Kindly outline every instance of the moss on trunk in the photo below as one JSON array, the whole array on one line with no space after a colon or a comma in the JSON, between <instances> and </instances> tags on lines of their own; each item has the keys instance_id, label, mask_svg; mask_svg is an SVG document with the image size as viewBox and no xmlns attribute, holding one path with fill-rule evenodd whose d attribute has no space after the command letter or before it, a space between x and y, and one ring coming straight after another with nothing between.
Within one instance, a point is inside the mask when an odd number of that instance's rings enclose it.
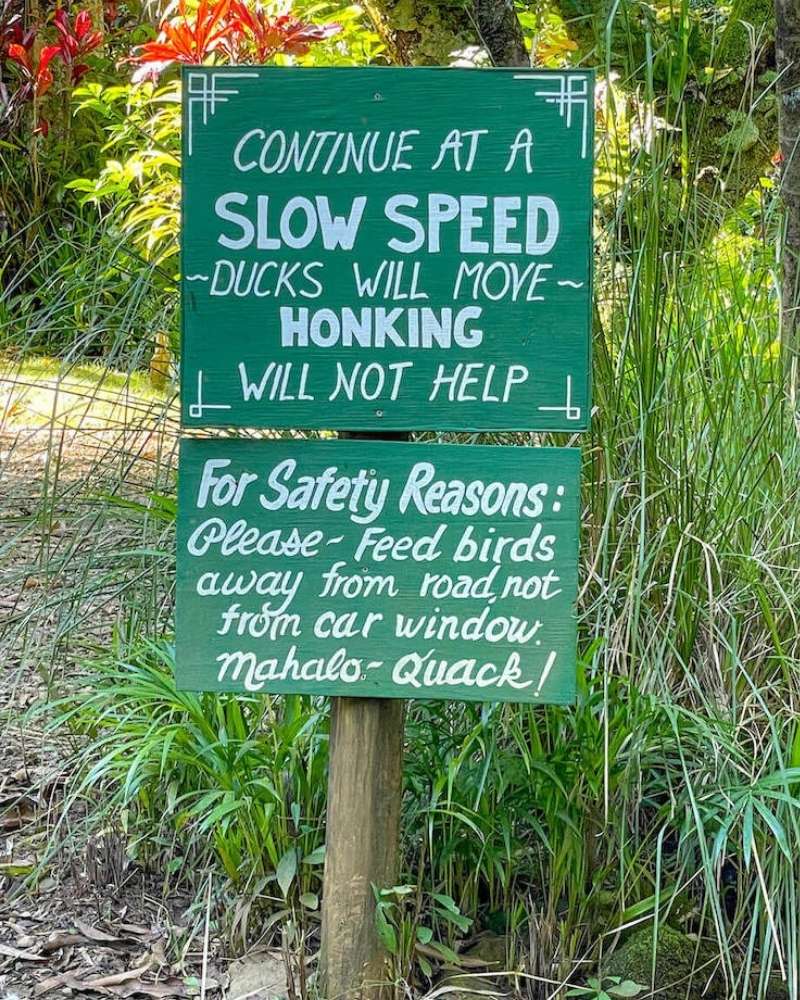
<instances>
[{"instance_id":1,"label":"moss on trunk","mask_svg":"<svg viewBox=\"0 0 800 1000\"><path fill-rule=\"evenodd\" d=\"M785 208L785 234L783 254L782 299L782 339L794 386L798 384L798 333L800 326L797 314L800 301L800 5L797 0L775 0L776 20L776 61L779 74L778 91L780 126L780 144L782 156L782 178L781 191Z\"/></svg>"},{"instance_id":2,"label":"moss on trunk","mask_svg":"<svg viewBox=\"0 0 800 1000\"><path fill-rule=\"evenodd\" d=\"M456 53L475 47L485 50L488 61L498 65L525 65L528 59L522 30L510 0L440 0L434 4L426 0L366 0L366 8L394 61L402 65L445 66L453 62Z\"/></svg>"}]
</instances>

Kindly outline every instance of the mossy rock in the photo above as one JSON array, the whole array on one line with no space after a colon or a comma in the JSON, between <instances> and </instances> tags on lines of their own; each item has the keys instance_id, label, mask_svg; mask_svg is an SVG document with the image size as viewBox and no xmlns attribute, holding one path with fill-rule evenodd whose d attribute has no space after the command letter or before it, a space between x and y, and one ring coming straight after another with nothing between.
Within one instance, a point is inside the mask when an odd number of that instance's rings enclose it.
<instances>
[{"instance_id":1,"label":"mossy rock","mask_svg":"<svg viewBox=\"0 0 800 1000\"><path fill-rule=\"evenodd\" d=\"M656 951L654 986L660 1000L685 1000L696 997L705 1000L725 1000L724 980L716 972L714 947L665 925L659 928ZM626 940L603 964L603 974L631 981L649 988L653 969L652 962L653 937L651 928L644 928L631 934Z\"/></svg>"},{"instance_id":2,"label":"mossy rock","mask_svg":"<svg viewBox=\"0 0 800 1000\"><path fill-rule=\"evenodd\" d=\"M461 954L471 960L470 967L474 967L472 963L480 960L489 970L496 971L505 969L509 950L509 941L506 937L489 932L485 932L467 949Z\"/></svg>"},{"instance_id":3,"label":"mossy rock","mask_svg":"<svg viewBox=\"0 0 800 1000\"><path fill-rule=\"evenodd\" d=\"M766 990L764 994L764 1000L788 1000L789 996L789 991L786 983L778 976L772 976L768 979ZM755 997L757 990L757 981L755 975L752 980L751 995Z\"/></svg>"}]
</instances>

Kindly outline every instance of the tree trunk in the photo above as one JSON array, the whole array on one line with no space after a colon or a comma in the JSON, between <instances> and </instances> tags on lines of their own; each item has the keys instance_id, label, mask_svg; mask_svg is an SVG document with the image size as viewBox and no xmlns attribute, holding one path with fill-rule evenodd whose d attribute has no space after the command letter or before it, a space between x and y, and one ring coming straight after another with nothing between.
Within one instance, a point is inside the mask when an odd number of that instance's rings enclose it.
<instances>
[{"instance_id":1,"label":"tree trunk","mask_svg":"<svg viewBox=\"0 0 800 1000\"><path fill-rule=\"evenodd\" d=\"M473 5L478 32L481 39L491 56L493 64L497 66L526 66L530 64L530 58L526 47L522 29L514 9L513 0L474 0Z\"/></svg>"},{"instance_id":2,"label":"tree trunk","mask_svg":"<svg viewBox=\"0 0 800 1000\"><path fill-rule=\"evenodd\" d=\"M470 49L484 49L488 62L496 65L521 66L529 63L522 30L511 0L441 0L435 3L424 0L367 0L366 8L393 61L401 65L418 65L441 66L451 64L460 52Z\"/></svg>"},{"instance_id":3,"label":"tree trunk","mask_svg":"<svg viewBox=\"0 0 800 1000\"><path fill-rule=\"evenodd\" d=\"M798 384L798 333L800 329L800 320L798 316L800 265L800 2L796 0L775 0L776 20L776 61L779 74L778 89L780 116L779 128L782 159L782 175L781 192L785 209L784 222L781 327L781 340L793 398Z\"/></svg>"}]
</instances>

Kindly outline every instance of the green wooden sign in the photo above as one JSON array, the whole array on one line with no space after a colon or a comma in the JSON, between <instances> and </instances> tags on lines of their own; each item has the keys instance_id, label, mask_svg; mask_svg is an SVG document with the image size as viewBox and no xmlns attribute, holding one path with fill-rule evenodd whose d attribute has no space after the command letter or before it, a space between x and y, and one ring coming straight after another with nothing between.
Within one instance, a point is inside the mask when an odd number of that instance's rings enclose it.
<instances>
[{"instance_id":1,"label":"green wooden sign","mask_svg":"<svg viewBox=\"0 0 800 1000\"><path fill-rule=\"evenodd\" d=\"M183 310L182 399L185 426L582 430L590 410L591 198L593 155L593 74L588 71L333 68L190 67L183 75Z\"/></svg>"},{"instance_id":2,"label":"green wooden sign","mask_svg":"<svg viewBox=\"0 0 800 1000\"><path fill-rule=\"evenodd\" d=\"M177 681L185 689L525 702L570 703L575 695L577 562L580 458L578 450L409 444L369 441L217 440L183 440L180 457L177 586Z\"/></svg>"}]
</instances>

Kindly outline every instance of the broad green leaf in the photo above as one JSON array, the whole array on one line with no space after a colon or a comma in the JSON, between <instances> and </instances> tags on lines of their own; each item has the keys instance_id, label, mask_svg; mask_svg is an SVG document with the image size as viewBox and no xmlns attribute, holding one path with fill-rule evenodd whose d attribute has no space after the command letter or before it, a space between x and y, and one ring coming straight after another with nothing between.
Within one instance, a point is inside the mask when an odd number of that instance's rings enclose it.
<instances>
[{"instance_id":1,"label":"broad green leaf","mask_svg":"<svg viewBox=\"0 0 800 1000\"><path fill-rule=\"evenodd\" d=\"M297 871L297 852L295 848L291 848L284 853L279 862L276 871L277 882L285 899L287 897L289 889Z\"/></svg>"},{"instance_id":2,"label":"broad green leaf","mask_svg":"<svg viewBox=\"0 0 800 1000\"><path fill-rule=\"evenodd\" d=\"M321 845L315 849L303 858L303 864L314 865L322 864L325 859L325 845Z\"/></svg>"},{"instance_id":3,"label":"broad green leaf","mask_svg":"<svg viewBox=\"0 0 800 1000\"><path fill-rule=\"evenodd\" d=\"M456 914L460 913L459 908L453 899L448 895L437 893L432 893L432 898L442 905L447 910Z\"/></svg>"},{"instance_id":4,"label":"broad green leaf","mask_svg":"<svg viewBox=\"0 0 800 1000\"><path fill-rule=\"evenodd\" d=\"M384 907L381 903L377 905L375 913L376 926L379 938L386 949L390 954L395 955L398 953L398 945L396 933L394 928L387 919Z\"/></svg>"},{"instance_id":5,"label":"broad green leaf","mask_svg":"<svg viewBox=\"0 0 800 1000\"><path fill-rule=\"evenodd\" d=\"M439 941L430 943L430 947L443 957L447 961L453 964L460 965L460 960L458 955L448 946Z\"/></svg>"},{"instance_id":6,"label":"broad green leaf","mask_svg":"<svg viewBox=\"0 0 800 1000\"><path fill-rule=\"evenodd\" d=\"M606 991L614 997L621 997L625 998L634 997L643 991L645 987L631 980L626 980L608 988Z\"/></svg>"}]
</instances>

